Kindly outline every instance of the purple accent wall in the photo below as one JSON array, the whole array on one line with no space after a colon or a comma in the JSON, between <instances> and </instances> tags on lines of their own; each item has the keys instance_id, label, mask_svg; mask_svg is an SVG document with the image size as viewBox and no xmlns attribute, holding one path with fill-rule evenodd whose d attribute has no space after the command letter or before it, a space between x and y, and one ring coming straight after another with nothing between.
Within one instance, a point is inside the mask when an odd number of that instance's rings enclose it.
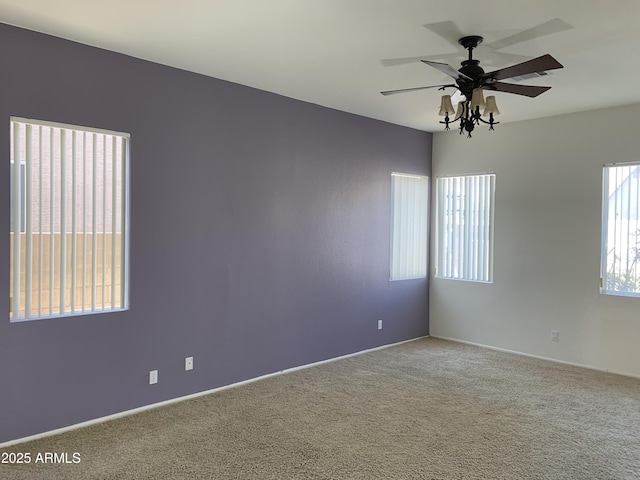
<instances>
[{"instance_id":1,"label":"purple accent wall","mask_svg":"<svg viewBox=\"0 0 640 480\"><path fill-rule=\"evenodd\" d=\"M0 146L6 160L0 164L0 223L8 234L0 236L0 312L7 312L0 317L0 443L289 368L428 334L428 280L388 282L389 246L390 172L431 174L431 134L358 116L1 24L0 28ZM9 323L9 119L10 115L131 132L131 250L129 311L16 323ZM148 370L159 369L159 384L148 386ZM194 356L195 370L184 373L184 357ZM384 319L384 330L376 330L377 319Z\"/></svg>"}]
</instances>

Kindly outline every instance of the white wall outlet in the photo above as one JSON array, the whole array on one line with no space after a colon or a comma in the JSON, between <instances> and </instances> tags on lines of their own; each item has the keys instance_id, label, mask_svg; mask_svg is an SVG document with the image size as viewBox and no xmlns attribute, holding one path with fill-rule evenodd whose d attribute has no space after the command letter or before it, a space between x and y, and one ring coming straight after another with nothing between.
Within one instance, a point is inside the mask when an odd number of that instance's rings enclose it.
<instances>
[{"instance_id":1,"label":"white wall outlet","mask_svg":"<svg viewBox=\"0 0 640 480\"><path fill-rule=\"evenodd\" d=\"M149 372L149 385L158 383L158 370L153 370Z\"/></svg>"},{"instance_id":2,"label":"white wall outlet","mask_svg":"<svg viewBox=\"0 0 640 480\"><path fill-rule=\"evenodd\" d=\"M193 357L186 357L185 360L185 371L193 370Z\"/></svg>"},{"instance_id":3,"label":"white wall outlet","mask_svg":"<svg viewBox=\"0 0 640 480\"><path fill-rule=\"evenodd\" d=\"M552 330L551 333L551 340L554 341L558 341L559 335L558 330Z\"/></svg>"},{"instance_id":4,"label":"white wall outlet","mask_svg":"<svg viewBox=\"0 0 640 480\"><path fill-rule=\"evenodd\" d=\"M378 320L377 325L378 330L382 330L383 326L382 320Z\"/></svg>"}]
</instances>

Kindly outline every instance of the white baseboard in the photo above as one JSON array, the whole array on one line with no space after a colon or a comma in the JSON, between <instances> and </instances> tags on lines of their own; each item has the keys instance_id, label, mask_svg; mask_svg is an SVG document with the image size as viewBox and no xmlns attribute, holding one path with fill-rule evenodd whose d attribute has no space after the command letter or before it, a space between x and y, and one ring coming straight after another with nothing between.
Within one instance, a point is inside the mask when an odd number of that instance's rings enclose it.
<instances>
[{"instance_id":1,"label":"white baseboard","mask_svg":"<svg viewBox=\"0 0 640 480\"><path fill-rule=\"evenodd\" d=\"M195 393L140 407L98 418L61 428L30 436L8 441L0 444L0 448L3 448L52 436L117 419L180 402L232 388L237 387L268 378L344 359L418 340L428 336L425 336L381 346L329 359L287 369L246 380L204 391Z\"/></svg>"},{"instance_id":2,"label":"white baseboard","mask_svg":"<svg viewBox=\"0 0 640 480\"><path fill-rule=\"evenodd\" d=\"M591 370L640 379L640 375L603 369L584 364L565 361L553 358L536 355L498 347L453 338L435 335L429 335L433 338L441 339L458 343L466 344L488 349L538 359L552 362L567 365L583 368Z\"/></svg>"}]
</instances>

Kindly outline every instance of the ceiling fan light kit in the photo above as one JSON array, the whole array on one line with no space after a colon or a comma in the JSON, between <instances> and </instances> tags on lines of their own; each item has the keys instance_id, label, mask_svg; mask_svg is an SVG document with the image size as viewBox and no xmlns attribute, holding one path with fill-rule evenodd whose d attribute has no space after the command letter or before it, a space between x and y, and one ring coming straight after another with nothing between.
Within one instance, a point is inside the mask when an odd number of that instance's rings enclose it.
<instances>
[{"instance_id":1,"label":"ceiling fan light kit","mask_svg":"<svg viewBox=\"0 0 640 480\"><path fill-rule=\"evenodd\" d=\"M439 116L447 116L450 114L454 113L454 109L450 95L443 95L441 98L441 104L439 112Z\"/></svg>"},{"instance_id":2,"label":"ceiling fan light kit","mask_svg":"<svg viewBox=\"0 0 640 480\"><path fill-rule=\"evenodd\" d=\"M561 64L549 54L508 67L486 73L479 64L479 60L473 58L473 51L484 39L480 36L474 35L460 38L457 42L468 50L468 59L462 62L462 67L458 70L445 63L421 60L424 63L450 76L455 80L456 84L438 85L380 92L384 95L388 95L431 88L436 88L443 90L448 87L457 88L463 96L460 101L454 114L454 107L450 95L442 95L439 116L446 117L440 123L445 124L445 130L450 130L450 124L458 122L460 134L467 131L467 137L471 137L473 129L482 122L489 125L489 130L494 130L494 125L500 123L495 121L494 117L500 113L494 96L487 96L485 101L483 90L498 91L530 97L536 97L551 88L539 86L504 83L500 80L532 74L542 75L548 70L563 68ZM488 121L481 117L488 117Z\"/></svg>"}]
</instances>

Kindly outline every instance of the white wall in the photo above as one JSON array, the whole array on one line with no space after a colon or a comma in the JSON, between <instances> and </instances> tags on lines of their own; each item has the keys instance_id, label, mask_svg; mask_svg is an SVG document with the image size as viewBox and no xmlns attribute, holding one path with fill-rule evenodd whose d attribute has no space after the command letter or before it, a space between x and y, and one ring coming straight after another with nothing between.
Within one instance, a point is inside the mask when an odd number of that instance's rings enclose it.
<instances>
[{"instance_id":1,"label":"white wall","mask_svg":"<svg viewBox=\"0 0 640 480\"><path fill-rule=\"evenodd\" d=\"M492 172L496 173L494 284L481 284L433 278L430 284L430 335L481 344L583 365L614 372L640 376L640 299L600 295L599 290L600 263L602 167L605 163L639 161L640 157L640 132L637 119L640 115L640 104L500 125L490 133L484 125L471 139L464 138L454 131L435 134L433 146L433 178L444 175ZM550 341L551 329L559 330L559 342Z\"/></svg>"}]
</instances>

